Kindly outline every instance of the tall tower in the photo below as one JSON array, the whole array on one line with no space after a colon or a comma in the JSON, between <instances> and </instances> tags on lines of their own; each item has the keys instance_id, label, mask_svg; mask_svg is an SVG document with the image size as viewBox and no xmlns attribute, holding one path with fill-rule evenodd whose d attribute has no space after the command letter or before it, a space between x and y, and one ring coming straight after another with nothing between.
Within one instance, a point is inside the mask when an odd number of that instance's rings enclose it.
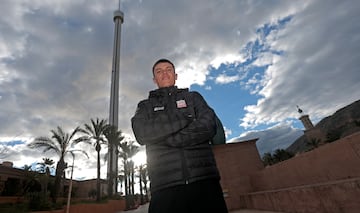
<instances>
[{"instance_id":1,"label":"tall tower","mask_svg":"<svg viewBox=\"0 0 360 213\"><path fill-rule=\"evenodd\" d=\"M120 54L121 32L121 25L123 22L124 13L120 11L120 0L119 1L119 9L114 12L114 18L113 18L115 25L114 37L113 58L111 77L110 107L109 118L109 124L117 128L118 126L118 116L119 94L119 83L120 61ZM116 178L118 169L118 158L116 155L116 145L109 145L108 158L107 179L109 180L108 185L109 189L108 191L110 196L113 192L117 192Z\"/></svg>"},{"instance_id":2,"label":"tall tower","mask_svg":"<svg viewBox=\"0 0 360 213\"><path fill-rule=\"evenodd\" d=\"M305 136L307 140L307 142L315 142L318 144L317 146L321 145L325 140L326 142L326 135L322 129L313 125L312 121L310 120L309 115L303 113L303 112L297 105L298 111L300 114L301 115L299 119L302 123L305 128L304 133Z\"/></svg>"},{"instance_id":3,"label":"tall tower","mask_svg":"<svg viewBox=\"0 0 360 213\"><path fill-rule=\"evenodd\" d=\"M303 110L301 110L297 105L298 111L300 113L301 117L300 116L299 121L300 119L305 128L305 131L308 130L312 129L314 126L311 121L309 117L309 115L303 114Z\"/></svg>"}]
</instances>

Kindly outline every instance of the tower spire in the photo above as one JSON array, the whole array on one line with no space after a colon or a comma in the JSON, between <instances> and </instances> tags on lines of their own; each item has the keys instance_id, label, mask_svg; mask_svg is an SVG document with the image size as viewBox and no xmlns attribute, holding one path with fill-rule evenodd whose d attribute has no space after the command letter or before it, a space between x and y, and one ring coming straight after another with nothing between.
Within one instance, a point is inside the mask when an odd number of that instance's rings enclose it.
<instances>
[{"instance_id":1,"label":"tower spire","mask_svg":"<svg viewBox=\"0 0 360 213\"><path fill-rule=\"evenodd\" d=\"M115 25L114 36L113 59L112 65L111 80L110 103L109 120L109 124L115 127L115 129L117 132L118 124L119 86L120 59L121 24L123 23L124 14L120 10L120 0L119 1L119 9L114 11L114 15L113 20ZM117 180L116 182L118 167L118 159L116 155L116 151L117 147L114 143L109 143L108 160L107 176L108 180L108 196L112 196L114 192L117 193Z\"/></svg>"},{"instance_id":2,"label":"tower spire","mask_svg":"<svg viewBox=\"0 0 360 213\"><path fill-rule=\"evenodd\" d=\"M300 106L296 105L297 109L298 109L298 113L302 114L303 112L303 110L298 107Z\"/></svg>"}]
</instances>

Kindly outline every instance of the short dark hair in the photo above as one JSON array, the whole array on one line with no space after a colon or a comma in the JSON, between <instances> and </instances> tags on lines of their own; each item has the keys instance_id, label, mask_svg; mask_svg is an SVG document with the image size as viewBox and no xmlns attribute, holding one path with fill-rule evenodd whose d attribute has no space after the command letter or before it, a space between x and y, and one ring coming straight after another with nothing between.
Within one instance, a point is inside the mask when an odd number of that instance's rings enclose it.
<instances>
[{"instance_id":1,"label":"short dark hair","mask_svg":"<svg viewBox=\"0 0 360 213\"><path fill-rule=\"evenodd\" d=\"M171 65L173 68L175 72L175 67L173 63L169 60L164 58L163 58L161 59L160 59L154 63L153 68L152 66L152 71L154 75L154 70L156 65L160 63L167 63L171 64Z\"/></svg>"}]
</instances>

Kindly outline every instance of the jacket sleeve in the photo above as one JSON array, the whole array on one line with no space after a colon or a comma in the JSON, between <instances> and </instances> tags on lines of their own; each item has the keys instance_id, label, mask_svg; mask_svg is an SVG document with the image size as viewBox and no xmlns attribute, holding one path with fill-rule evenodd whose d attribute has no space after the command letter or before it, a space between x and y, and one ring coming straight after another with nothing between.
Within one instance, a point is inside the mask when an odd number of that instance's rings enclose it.
<instances>
[{"instance_id":1,"label":"jacket sleeve","mask_svg":"<svg viewBox=\"0 0 360 213\"><path fill-rule=\"evenodd\" d=\"M192 100L193 101L189 101L194 105L189 107L193 107L195 115L190 124L186 126L179 131L175 132L172 136L165 139L165 143L171 146L176 147L184 147L198 144L203 143L209 143L211 139L216 133L216 127L215 114L212 108L210 108L202 96L197 92L190 92L189 95Z\"/></svg>"},{"instance_id":2,"label":"jacket sleeve","mask_svg":"<svg viewBox=\"0 0 360 213\"><path fill-rule=\"evenodd\" d=\"M168 142L167 139L172 137L172 135L184 128L190 123L191 119L185 116L181 116L176 113L169 113L167 109L155 112L150 100L146 100L139 103L135 115L131 118L133 132L138 143L142 145L160 144L163 145Z\"/></svg>"}]
</instances>

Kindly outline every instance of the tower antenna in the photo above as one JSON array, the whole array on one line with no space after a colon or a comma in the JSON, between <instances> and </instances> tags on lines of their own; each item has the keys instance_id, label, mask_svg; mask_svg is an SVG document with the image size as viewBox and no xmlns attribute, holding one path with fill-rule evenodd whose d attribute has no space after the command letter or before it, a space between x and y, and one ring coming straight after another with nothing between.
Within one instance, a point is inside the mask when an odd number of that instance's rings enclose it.
<instances>
[{"instance_id":1,"label":"tower antenna","mask_svg":"<svg viewBox=\"0 0 360 213\"><path fill-rule=\"evenodd\" d=\"M299 107L297 104L296 106L298 110L298 113L302 114L303 112L304 111L300 108Z\"/></svg>"}]
</instances>

